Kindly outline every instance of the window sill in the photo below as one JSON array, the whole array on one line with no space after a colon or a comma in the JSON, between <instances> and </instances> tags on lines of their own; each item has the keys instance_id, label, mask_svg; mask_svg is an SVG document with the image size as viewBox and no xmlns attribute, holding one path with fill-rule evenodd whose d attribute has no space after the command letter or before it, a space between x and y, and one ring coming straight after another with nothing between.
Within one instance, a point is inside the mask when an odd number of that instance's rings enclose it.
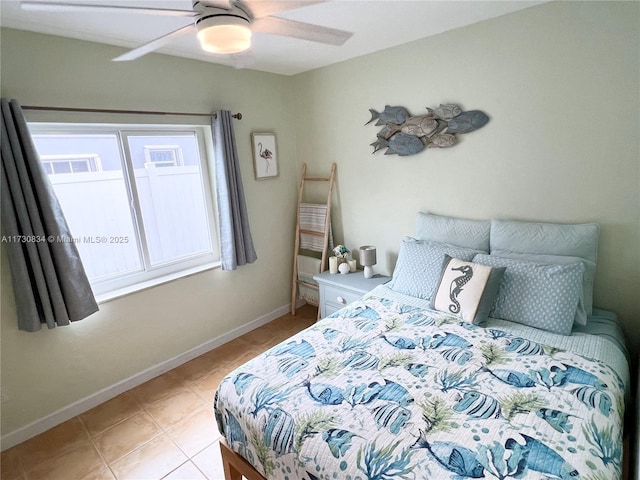
<instances>
[{"instance_id":1,"label":"window sill","mask_svg":"<svg viewBox=\"0 0 640 480\"><path fill-rule=\"evenodd\" d=\"M144 290L166 283L182 278L217 268L221 267L221 262L217 261L169 274L133 285L95 296L97 303L100 304Z\"/></svg>"}]
</instances>

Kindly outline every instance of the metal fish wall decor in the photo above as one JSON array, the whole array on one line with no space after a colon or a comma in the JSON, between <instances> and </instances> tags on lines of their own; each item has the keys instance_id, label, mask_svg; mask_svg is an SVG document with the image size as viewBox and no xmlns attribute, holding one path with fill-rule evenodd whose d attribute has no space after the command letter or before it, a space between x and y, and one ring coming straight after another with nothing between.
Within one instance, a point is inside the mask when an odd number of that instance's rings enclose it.
<instances>
[{"instance_id":1,"label":"metal fish wall decor","mask_svg":"<svg viewBox=\"0 0 640 480\"><path fill-rule=\"evenodd\" d=\"M440 104L439 108L432 109L427 107L428 114L412 116L405 107L386 105L382 113L370 108L371 118L365 125L377 120L376 126L384 125L377 135L377 140L370 145L374 147L373 153L386 148L385 155L395 155L406 156L415 154L427 148L447 148L456 144L458 139L456 135L472 132L482 127L489 121L489 117L483 112L478 110L464 111L457 105L451 104Z\"/></svg>"}]
</instances>

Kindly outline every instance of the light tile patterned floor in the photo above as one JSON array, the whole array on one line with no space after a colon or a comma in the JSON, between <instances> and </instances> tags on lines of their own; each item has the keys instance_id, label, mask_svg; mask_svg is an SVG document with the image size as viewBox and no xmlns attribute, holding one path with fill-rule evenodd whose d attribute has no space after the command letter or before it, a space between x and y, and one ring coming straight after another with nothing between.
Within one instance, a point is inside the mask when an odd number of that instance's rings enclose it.
<instances>
[{"instance_id":1,"label":"light tile patterned floor","mask_svg":"<svg viewBox=\"0 0 640 480\"><path fill-rule=\"evenodd\" d=\"M278 319L112 399L87 412L2 453L1 460L1 480L161 480L220 480L224 478L221 463L218 441L220 437L214 418L212 405L214 393L221 379L234 368L315 322L317 311L313 306L303 306L294 317L286 315Z\"/></svg>"}]
</instances>

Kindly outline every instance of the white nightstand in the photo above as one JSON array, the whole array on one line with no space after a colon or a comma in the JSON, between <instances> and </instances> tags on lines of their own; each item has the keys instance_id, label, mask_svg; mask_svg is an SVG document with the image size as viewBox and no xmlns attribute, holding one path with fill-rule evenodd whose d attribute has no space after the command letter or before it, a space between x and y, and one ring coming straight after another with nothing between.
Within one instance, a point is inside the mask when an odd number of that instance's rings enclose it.
<instances>
[{"instance_id":1,"label":"white nightstand","mask_svg":"<svg viewBox=\"0 0 640 480\"><path fill-rule=\"evenodd\" d=\"M369 279L365 279L363 271L359 270L355 272L346 274L330 274L328 270L313 277L318 282L320 294L320 317L323 318L331 314L358 299L377 286L388 282L392 278L381 275L375 275Z\"/></svg>"}]
</instances>

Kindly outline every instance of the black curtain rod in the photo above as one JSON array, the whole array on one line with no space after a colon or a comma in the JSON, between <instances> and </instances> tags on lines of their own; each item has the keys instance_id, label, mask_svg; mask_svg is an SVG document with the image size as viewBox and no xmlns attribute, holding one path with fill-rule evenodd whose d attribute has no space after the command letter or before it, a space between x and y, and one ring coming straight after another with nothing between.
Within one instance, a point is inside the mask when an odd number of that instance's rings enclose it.
<instances>
[{"instance_id":1,"label":"black curtain rod","mask_svg":"<svg viewBox=\"0 0 640 480\"><path fill-rule=\"evenodd\" d=\"M36 106L27 106L22 106L22 108L26 110L51 111L73 112L96 113L123 114L150 115L158 115L181 116L204 116L217 118L216 113L200 113L178 112L143 111L133 110L98 109L77 108L69 107L58 107ZM241 120L243 115L240 113L232 114L232 117Z\"/></svg>"}]
</instances>

